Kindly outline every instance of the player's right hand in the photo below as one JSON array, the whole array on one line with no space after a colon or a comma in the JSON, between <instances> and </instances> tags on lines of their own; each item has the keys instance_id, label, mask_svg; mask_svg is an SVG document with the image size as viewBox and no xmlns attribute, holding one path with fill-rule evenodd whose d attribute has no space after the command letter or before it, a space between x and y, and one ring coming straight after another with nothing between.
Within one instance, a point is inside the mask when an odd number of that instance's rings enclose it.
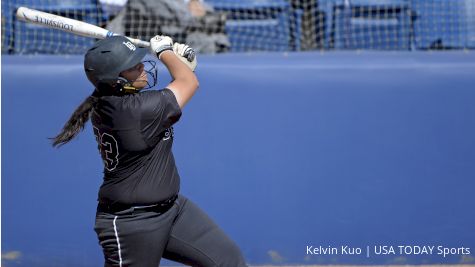
<instances>
[{"instance_id":1,"label":"player's right hand","mask_svg":"<svg viewBox=\"0 0 475 267\"><path fill-rule=\"evenodd\" d=\"M194 71L197 65L196 53L193 48L192 49L189 45L178 43L174 43L173 48L173 50L180 60L184 63L193 71Z\"/></svg>"},{"instance_id":2,"label":"player's right hand","mask_svg":"<svg viewBox=\"0 0 475 267\"><path fill-rule=\"evenodd\" d=\"M157 35L150 39L150 51L160 59L160 56L163 52L168 50L173 51L173 41L171 37L162 35Z\"/></svg>"}]
</instances>

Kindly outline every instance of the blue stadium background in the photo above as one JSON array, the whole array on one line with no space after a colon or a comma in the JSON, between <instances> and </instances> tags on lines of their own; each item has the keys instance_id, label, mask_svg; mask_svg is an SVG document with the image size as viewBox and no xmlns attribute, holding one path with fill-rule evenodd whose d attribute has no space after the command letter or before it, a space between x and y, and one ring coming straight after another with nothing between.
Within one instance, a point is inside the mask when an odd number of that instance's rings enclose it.
<instances>
[{"instance_id":1,"label":"blue stadium background","mask_svg":"<svg viewBox=\"0 0 475 267\"><path fill-rule=\"evenodd\" d=\"M206 210L239 245L250 264L370 264L475 264L474 197L475 179L475 58L468 32L457 33L457 38L436 33L434 38L424 39L400 50L425 49L434 40L441 39L446 44L459 49L451 51L352 51L298 52L232 53L217 55L200 55L197 73L200 80L200 90L184 111L182 119L176 124L174 153L182 180L182 192ZM48 138L56 134L74 109L93 90L83 72L82 55L12 55L2 54L2 83L2 266L54 266L83 267L102 265L102 255L93 229L97 192L101 179L102 164L89 124L78 139L60 149L53 149ZM373 255L365 257L366 246L422 245L470 248L470 255ZM346 246L363 248L363 255L307 255L307 246ZM165 86L170 79L165 69L159 67L160 86ZM437 29L437 21L427 19ZM164 265L175 265L165 260Z\"/></svg>"}]
</instances>

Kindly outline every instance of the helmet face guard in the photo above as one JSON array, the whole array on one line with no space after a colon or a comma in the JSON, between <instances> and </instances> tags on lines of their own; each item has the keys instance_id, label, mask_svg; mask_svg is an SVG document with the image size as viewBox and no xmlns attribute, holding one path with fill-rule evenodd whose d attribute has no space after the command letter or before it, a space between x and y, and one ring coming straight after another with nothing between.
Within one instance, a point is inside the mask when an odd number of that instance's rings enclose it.
<instances>
[{"instance_id":1,"label":"helmet face guard","mask_svg":"<svg viewBox=\"0 0 475 267\"><path fill-rule=\"evenodd\" d=\"M156 67L156 61L150 60L145 60L147 61L143 61L143 62L146 67L145 66L145 71L151 78L153 82L150 82L149 78L147 81L148 86L143 89L149 89L153 87L157 84L158 80L158 71Z\"/></svg>"},{"instance_id":2,"label":"helmet face guard","mask_svg":"<svg viewBox=\"0 0 475 267\"><path fill-rule=\"evenodd\" d=\"M112 94L121 92L124 86L120 86L124 83L123 79L119 79L120 73L125 70L129 69L140 63L147 53L147 49L138 47L125 37L121 36L113 36L98 41L86 52L84 60L84 67L86 75L91 83L93 84L100 93ZM156 85L156 69L154 64L151 70L152 73L155 68L155 76L151 74L154 79L153 85ZM133 82L128 81L129 85Z\"/></svg>"},{"instance_id":3,"label":"helmet face guard","mask_svg":"<svg viewBox=\"0 0 475 267\"><path fill-rule=\"evenodd\" d=\"M145 60L141 62L144 64L144 71L148 77L146 81L147 85L144 88L138 89L132 86L132 84L136 81L140 81L140 79L138 79L131 81L127 80L123 77L119 76L117 83L118 83L118 87L116 91L118 90L121 91L121 90L125 92L126 93L134 93L139 91L140 90L144 90L149 89L153 87L157 84L158 78L158 71L156 67L156 62L152 60Z\"/></svg>"},{"instance_id":4,"label":"helmet face guard","mask_svg":"<svg viewBox=\"0 0 475 267\"><path fill-rule=\"evenodd\" d=\"M152 60L145 60L141 62L144 64L144 70L147 76L151 78L149 79L147 79L147 86L142 89L149 89L153 87L157 84L158 78L158 71L156 67L156 62Z\"/></svg>"}]
</instances>

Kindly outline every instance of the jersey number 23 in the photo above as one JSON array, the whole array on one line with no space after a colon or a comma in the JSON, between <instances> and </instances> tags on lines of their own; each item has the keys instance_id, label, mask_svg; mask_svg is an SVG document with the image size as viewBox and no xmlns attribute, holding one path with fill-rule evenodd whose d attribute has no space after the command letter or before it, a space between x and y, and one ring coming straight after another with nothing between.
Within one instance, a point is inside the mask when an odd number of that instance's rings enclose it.
<instances>
[{"instance_id":1,"label":"jersey number 23","mask_svg":"<svg viewBox=\"0 0 475 267\"><path fill-rule=\"evenodd\" d=\"M109 171L113 171L117 167L119 154L118 149L118 145L116 139L111 135L107 133L101 133L98 128L94 127L93 126L94 134L98 143L98 147L100 151L105 167Z\"/></svg>"}]
</instances>

